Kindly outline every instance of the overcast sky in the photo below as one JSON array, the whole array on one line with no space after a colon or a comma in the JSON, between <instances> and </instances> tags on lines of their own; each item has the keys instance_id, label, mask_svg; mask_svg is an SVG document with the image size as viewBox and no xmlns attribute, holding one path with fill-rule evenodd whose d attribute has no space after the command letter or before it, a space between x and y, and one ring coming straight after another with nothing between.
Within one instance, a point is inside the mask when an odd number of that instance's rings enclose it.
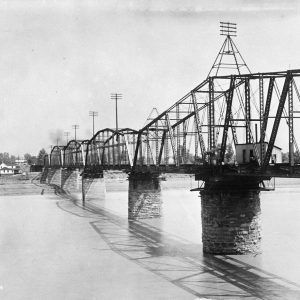
<instances>
[{"instance_id":1,"label":"overcast sky","mask_svg":"<svg viewBox=\"0 0 300 300\"><path fill-rule=\"evenodd\" d=\"M162 112L199 83L206 77L221 45L224 37L219 36L219 21L230 21L238 23L238 37L234 40L252 72L262 72L300 68L300 18L298 1L236 1L196 1L189 0L145 1L26 1L0 1L0 104L0 151L16 155L28 152L35 156L43 146L48 152L50 146L56 143L56 136L59 132L70 131L73 137L72 124L79 124L78 138L91 138L92 120L88 115L90 110L99 111L99 116L96 120L96 129L115 126L114 104L110 99L110 93L114 92L123 93L123 99L119 104L119 127L141 128L153 106Z\"/></svg>"}]
</instances>

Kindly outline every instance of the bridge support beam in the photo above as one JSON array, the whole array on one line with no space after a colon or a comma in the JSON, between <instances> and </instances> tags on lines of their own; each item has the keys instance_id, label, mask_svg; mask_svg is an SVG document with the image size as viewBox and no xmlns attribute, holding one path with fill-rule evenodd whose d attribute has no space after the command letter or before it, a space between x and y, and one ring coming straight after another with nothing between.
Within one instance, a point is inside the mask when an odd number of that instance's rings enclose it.
<instances>
[{"instance_id":1,"label":"bridge support beam","mask_svg":"<svg viewBox=\"0 0 300 300\"><path fill-rule=\"evenodd\" d=\"M144 174L140 173L138 174L130 174L129 179L128 204L128 218L131 220L143 219L148 218L157 218L161 216L161 204L162 206L161 194L160 179L158 174L154 174L148 173Z\"/></svg>"},{"instance_id":2,"label":"bridge support beam","mask_svg":"<svg viewBox=\"0 0 300 300\"><path fill-rule=\"evenodd\" d=\"M203 249L204 253L217 254L237 254L260 253L261 237L260 214L261 213L260 204L259 188L258 183L245 179L243 180L236 180L220 182L206 182L204 190L200 192L201 196L202 218L202 235Z\"/></svg>"}]
</instances>

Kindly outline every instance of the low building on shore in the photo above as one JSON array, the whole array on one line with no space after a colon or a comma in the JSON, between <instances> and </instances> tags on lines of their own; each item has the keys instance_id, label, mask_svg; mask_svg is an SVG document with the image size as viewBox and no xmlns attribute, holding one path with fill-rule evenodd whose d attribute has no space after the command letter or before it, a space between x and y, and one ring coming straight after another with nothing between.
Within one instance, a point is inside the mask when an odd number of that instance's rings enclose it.
<instances>
[{"instance_id":1,"label":"low building on shore","mask_svg":"<svg viewBox=\"0 0 300 300\"><path fill-rule=\"evenodd\" d=\"M0 175L13 175L15 174L16 166L8 165L4 163L1 163L0 166Z\"/></svg>"}]
</instances>

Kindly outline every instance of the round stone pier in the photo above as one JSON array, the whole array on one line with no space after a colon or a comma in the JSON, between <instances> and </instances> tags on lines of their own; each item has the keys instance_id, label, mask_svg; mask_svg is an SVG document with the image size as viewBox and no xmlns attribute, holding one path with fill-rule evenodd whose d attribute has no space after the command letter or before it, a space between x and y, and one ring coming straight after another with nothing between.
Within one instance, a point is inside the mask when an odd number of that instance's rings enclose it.
<instances>
[{"instance_id":1,"label":"round stone pier","mask_svg":"<svg viewBox=\"0 0 300 300\"><path fill-rule=\"evenodd\" d=\"M205 184L205 188L200 193L201 197L202 217L202 235L203 249L204 253L217 254L236 254L259 253L261 244L260 207L260 194L258 183L248 183L246 179L244 182L208 183Z\"/></svg>"}]
</instances>

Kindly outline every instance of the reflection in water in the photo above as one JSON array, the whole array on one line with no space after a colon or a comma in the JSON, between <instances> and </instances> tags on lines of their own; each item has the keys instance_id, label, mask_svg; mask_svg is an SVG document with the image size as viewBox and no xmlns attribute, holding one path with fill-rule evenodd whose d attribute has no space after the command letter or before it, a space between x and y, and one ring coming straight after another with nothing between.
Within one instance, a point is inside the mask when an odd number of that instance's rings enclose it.
<instances>
[{"instance_id":1,"label":"reflection in water","mask_svg":"<svg viewBox=\"0 0 300 300\"><path fill-rule=\"evenodd\" d=\"M113 190L107 189L105 200L100 197L98 201L87 202L84 208L77 202L62 201L58 204L63 209L79 216L88 218L92 227L109 246L112 250L125 258L154 273L164 279L200 298L217 299L300 299L300 285L287 280L288 276L280 276L281 272L271 272L272 266L266 264L267 257L262 255L252 256L202 255L202 245L199 240L201 233L200 200L195 193L190 193L185 190L166 189L160 194L163 198L162 207L163 217L155 219L129 220L124 212L127 208L128 195L126 190L117 192L115 186ZM280 261L284 261L286 265L290 263L295 266L299 265L295 257L285 257L282 249L287 249L282 236L280 242L280 253L272 243L273 234L269 227L274 226L273 216L285 215L279 201L283 201L282 192L279 187L280 199L276 200L276 194L268 194L263 203L262 218L265 218L263 230L267 236L262 237L268 244L268 258L276 268ZM295 221L288 226L294 225L299 223ZM268 203L267 196L272 198ZM282 229L280 223L277 230ZM294 213L297 206L295 201ZM293 277L296 281L299 277Z\"/></svg>"}]
</instances>

